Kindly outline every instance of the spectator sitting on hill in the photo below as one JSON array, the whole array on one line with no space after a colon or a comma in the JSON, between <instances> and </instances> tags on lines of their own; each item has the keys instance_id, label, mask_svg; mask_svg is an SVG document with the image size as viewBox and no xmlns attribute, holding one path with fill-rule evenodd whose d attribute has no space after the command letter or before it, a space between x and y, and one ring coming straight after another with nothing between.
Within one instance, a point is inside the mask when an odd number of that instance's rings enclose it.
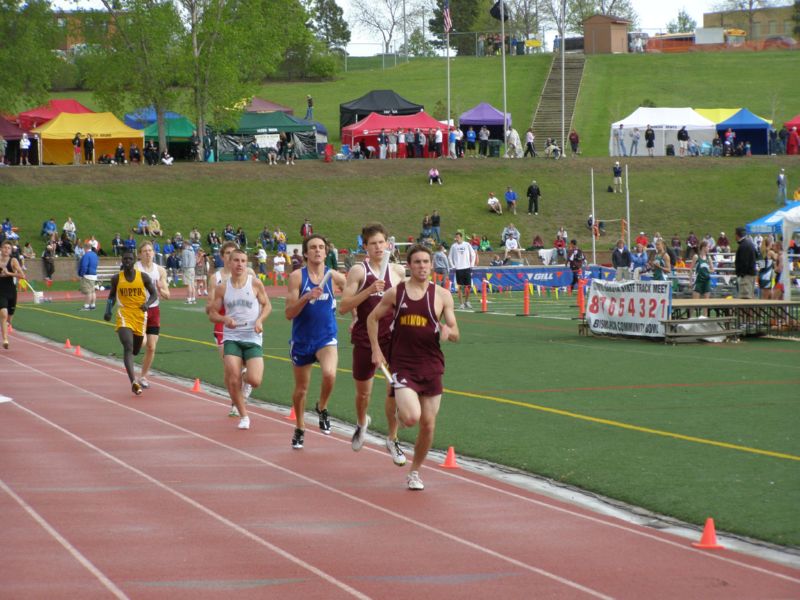
<instances>
[{"instance_id":1,"label":"spectator sitting on hill","mask_svg":"<svg viewBox=\"0 0 800 600\"><path fill-rule=\"evenodd\" d=\"M480 237L477 233L473 233L471 237L470 237L468 241L473 248L473 249L478 250L480 246L481 241Z\"/></svg>"},{"instance_id":2,"label":"spectator sitting on hill","mask_svg":"<svg viewBox=\"0 0 800 600\"><path fill-rule=\"evenodd\" d=\"M298 270L303 267L303 257L299 253L299 249L295 248L291 257L291 261L292 271Z\"/></svg>"},{"instance_id":3,"label":"spectator sitting on hill","mask_svg":"<svg viewBox=\"0 0 800 600\"><path fill-rule=\"evenodd\" d=\"M640 244L645 248L648 246L649 242L648 238L644 231L643 231L635 238L635 242L638 246Z\"/></svg>"},{"instance_id":4,"label":"spectator sitting on hill","mask_svg":"<svg viewBox=\"0 0 800 600\"><path fill-rule=\"evenodd\" d=\"M140 218L135 228L132 229L133 233L141 235L149 235L150 233L149 228L149 224L147 218L143 214Z\"/></svg>"},{"instance_id":5,"label":"spectator sitting on hill","mask_svg":"<svg viewBox=\"0 0 800 600\"><path fill-rule=\"evenodd\" d=\"M22 254L23 258L28 259L32 259L36 257L35 252L30 242L28 240L25 244L22 250Z\"/></svg>"},{"instance_id":6,"label":"spectator sitting on hill","mask_svg":"<svg viewBox=\"0 0 800 600\"><path fill-rule=\"evenodd\" d=\"M508 259L510 255L516 255L517 258L521 260L522 258L521 249L517 240L512 237L506 238L505 247L504 259Z\"/></svg>"},{"instance_id":7,"label":"spectator sitting on hill","mask_svg":"<svg viewBox=\"0 0 800 600\"><path fill-rule=\"evenodd\" d=\"M183 250L184 242L184 238L180 232L176 232L173 238L172 242L176 250L179 251Z\"/></svg>"},{"instance_id":8,"label":"spectator sitting on hill","mask_svg":"<svg viewBox=\"0 0 800 600\"><path fill-rule=\"evenodd\" d=\"M169 153L166 149L161 155L161 163L167 166L171 166L173 163L174 159Z\"/></svg>"},{"instance_id":9,"label":"spectator sitting on hill","mask_svg":"<svg viewBox=\"0 0 800 600\"><path fill-rule=\"evenodd\" d=\"M505 263L503 261L498 254L495 254L490 262L490 266L501 266Z\"/></svg>"},{"instance_id":10,"label":"spectator sitting on hill","mask_svg":"<svg viewBox=\"0 0 800 600\"><path fill-rule=\"evenodd\" d=\"M149 234L153 236L160 237L164 234L163 233L160 223L157 218L155 214L151 214L151 218L148 222L148 226Z\"/></svg>"},{"instance_id":11,"label":"spectator sitting on hill","mask_svg":"<svg viewBox=\"0 0 800 600\"><path fill-rule=\"evenodd\" d=\"M55 219L51 217L50 219L43 222L41 232L41 236L46 240L50 240L52 234L57 233L57 225ZM8 218L5 220L10 222Z\"/></svg>"},{"instance_id":12,"label":"spectator sitting on hill","mask_svg":"<svg viewBox=\"0 0 800 600\"><path fill-rule=\"evenodd\" d=\"M566 242L564 238L557 234L556 238L554 242L554 248L556 251L556 253L559 257L564 258L566 257Z\"/></svg>"},{"instance_id":13,"label":"spectator sitting on hill","mask_svg":"<svg viewBox=\"0 0 800 600\"><path fill-rule=\"evenodd\" d=\"M478 249L482 252L491 252L492 248L488 237L485 235L481 237L480 243Z\"/></svg>"},{"instance_id":14,"label":"spectator sitting on hill","mask_svg":"<svg viewBox=\"0 0 800 600\"><path fill-rule=\"evenodd\" d=\"M493 192L490 192L487 201L487 205L490 211L496 214L501 215L503 214L502 207L499 200L498 200Z\"/></svg>"},{"instance_id":15,"label":"spectator sitting on hill","mask_svg":"<svg viewBox=\"0 0 800 600\"><path fill-rule=\"evenodd\" d=\"M533 238L532 245L532 249L537 250L544 248L544 243L542 237L538 234Z\"/></svg>"},{"instance_id":16,"label":"spectator sitting on hill","mask_svg":"<svg viewBox=\"0 0 800 600\"><path fill-rule=\"evenodd\" d=\"M433 167L429 170L428 175L429 181L429 185L433 185L433 183L437 183L440 185L444 184L437 168Z\"/></svg>"},{"instance_id":17,"label":"spectator sitting on hill","mask_svg":"<svg viewBox=\"0 0 800 600\"><path fill-rule=\"evenodd\" d=\"M560 159L561 151L557 143L554 138L548 138L545 147L545 157L547 158Z\"/></svg>"},{"instance_id":18,"label":"spectator sitting on hill","mask_svg":"<svg viewBox=\"0 0 800 600\"><path fill-rule=\"evenodd\" d=\"M716 247L718 252L726 253L730 253L731 251L730 243L728 238L724 232L720 232L720 236L717 239L716 243Z\"/></svg>"},{"instance_id":19,"label":"spectator sitting on hill","mask_svg":"<svg viewBox=\"0 0 800 600\"><path fill-rule=\"evenodd\" d=\"M128 239L127 239L123 242L126 250L130 250L134 252L135 252L137 244L133 234L129 234Z\"/></svg>"},{"instance_id":20,"label":"spectator sitting on hill","mask_svg":"<svg viewBox=\"0 0 800 600\"><path fill-rule=\"evenodd\" d=\"M136 143L131 143L129 150L129 159L130 163L135 163L141 165L141 152Z\"/></svg>"},{"instance_id":21,"label":"spectator sitting on hill","mask_svg":"<svg viewBox=\"0 0 800 600\"><path fill-rule=\"evenodd\" d=\"M643 245L637 242L636 250L631 255L631 268L634 279L638 280L643 273L647 272L649 263L648 255Z\"/></svg>"},{"instance_id":22,"label":"spectator sitting on hill","mask_svg":"<svg viewBox=\"0 0 800 600\"><path fill-rule=\"evenodd\" d=\"M227 224L223 231L223 235L224 241L236 241L236 234L231 224Z\"/></svg>"},{"instance_id":23,"label":"spectator sitting on hill","mask_svg":"<svg viewBox=\"0 0 800 600\"><path fill-rule=\"evenodd\" d=\"M503 245L510 236L517 240L518 244L520 242L521 236L519 231L513 223L509 223L503 230L501 234L501 242Z\"/></svg>"}]
</instances>

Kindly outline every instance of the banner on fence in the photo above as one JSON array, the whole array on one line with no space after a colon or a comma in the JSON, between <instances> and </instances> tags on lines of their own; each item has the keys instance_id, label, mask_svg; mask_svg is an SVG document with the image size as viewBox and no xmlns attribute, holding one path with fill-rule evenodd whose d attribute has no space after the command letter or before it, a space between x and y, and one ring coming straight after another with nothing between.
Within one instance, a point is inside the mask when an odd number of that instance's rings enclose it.
<instances>
[{"instance_id":1,"label":"banner on fence","mask_svg":"<svg viewBox=\"0 0 800 600\"><path fill-rule=\"evenodd\" d=\"M671 283L667 281L635 281L615 282L593 279L586 307L586 317L591 331L598 334L649 337L665 337L665 328L662 322L670 318L672 293Z\"/></svg>"},{"instance_id":2,"label":"banner on fence","mask_svg":"<svg viewBox=\"0 0 800 600\"><path fill-rule=\"evenodd\" d=\"M526 284L545 287L565 287L571 285L572 279L572 273L566 266L558 267L541 267L521 266L517 267L478 267L472 269L472 281L478 290L485 279L491 287L501 286L505 289L522 290Z\"/></svg>"}]
</instances>

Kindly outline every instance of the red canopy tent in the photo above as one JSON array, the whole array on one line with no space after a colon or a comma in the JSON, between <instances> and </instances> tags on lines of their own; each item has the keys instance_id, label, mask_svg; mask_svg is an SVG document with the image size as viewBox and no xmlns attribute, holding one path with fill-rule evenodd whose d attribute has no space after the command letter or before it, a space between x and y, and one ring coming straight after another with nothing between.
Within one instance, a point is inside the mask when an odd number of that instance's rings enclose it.
<instances>
[{"instance_id":1,"label":"red canopy tent","mask_svg":"<svg viewBox=\"0 0 800 600\"><path fill-rule=\"evenodd\" d=\"M250 102L244 107L245 112L266 113L271 112L282 112L291 115L295 114L292 108L282 105L254 96Z\"/></svg>"},{"instance_id":2,"label":"red canopy tent","mask_svg":"<svg viewBox=\"0 0 800 600\"><path fill-rule=\"evenodd\" d=\"M2 116L0 116L0 135L6 140L20 140L24 131Z\"/></svg>"},{"instance_id":3,"label":"red canopy tent","mask_svg":"<svg viewBox=\"0 0 800 600\"><path fill-rule=\"evenodd\" d=\"M412 115L392 116L381 115L377 113L371 113L360 121L345 127L341 131L341 137L342 143L352 146L363 138L366 138L365 142L369 145L377 146L377 137L381 130L414 129L420 128L426 132L430 129L440 128L444 131L447 126L423 111L420 112Z\"/></svg>"},{"instance_id":4,"label":"red canopy tent","mask_svg":"<svg viewBox=\"0 0 800 600\"><path fill-rule=\"evenodd\" d=\"M72 99L58 99L51 100L45 105L20 113L17 118L19 127L27 131L40 126L62 113L80 114L94 112L77 101Z\"/></svg>"},{"instance_id":5,"label":"red canopy tent","mask_svg":"<svg viewBox=\"0 0 800 600\"><path fill-rule=\"evenodd\" d=\"M800 114L798 114L790 120L784 123L786 127L790 132L793 127L797 127L799 131L800 129Z\"/></svg>"}]
</instances>

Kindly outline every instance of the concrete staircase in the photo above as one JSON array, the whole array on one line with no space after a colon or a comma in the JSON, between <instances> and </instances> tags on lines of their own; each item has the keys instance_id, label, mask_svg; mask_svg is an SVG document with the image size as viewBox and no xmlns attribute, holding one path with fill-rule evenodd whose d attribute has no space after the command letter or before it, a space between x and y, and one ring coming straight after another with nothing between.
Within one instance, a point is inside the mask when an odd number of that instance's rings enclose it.
<instances>
[{"instance_id":1,"label":"concrete staircase","mask_svg":"<svg viewBox=\"0 0 800 600\"><path fill-rule=\"evenodd\" d=\"M561 121L561 55L555 53L549 74L544 86L532 125L536 140L537 152L543 152L546 139L552 137L559 141L560 147L562 134ZM565 58L565 79L564 83L565 95L565 137L568 136L571 127L574 110L580 88L586 55L582 53L566 53ZM523 141L524 137L520 131Z\"/></svg>"}]
</instances>

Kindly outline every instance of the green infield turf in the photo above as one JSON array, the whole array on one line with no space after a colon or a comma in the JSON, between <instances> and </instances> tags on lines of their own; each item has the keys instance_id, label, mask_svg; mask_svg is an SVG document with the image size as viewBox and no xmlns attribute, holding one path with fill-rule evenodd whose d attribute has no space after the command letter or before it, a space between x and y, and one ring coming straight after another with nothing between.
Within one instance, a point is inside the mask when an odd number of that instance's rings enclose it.
<instances>
[{"instance_id":1,"label":"green infield turf","mask_svg":"<svg viewBox=\"0 0 800 600\"><path fill-rule=\"evenodd\" d=\"M700 525L708 515L715 518L718 528L788 546L800 546L800 526L795 513L800 500L800 454L798 398L800 348L792 343L749 339L737 344L667 346L643 341L578 337L573 297L533 296L531 318L513 316L522 309L519 295L492 294L489 314L457 311L463 342L445 345L447 368L444 398L434 443L441 449L453 445L458 453L515 467ZM223 372L203 308L173 301L162 303L163 332L155 365L161 371L221 386ZM66 339L100 355L120 357L121 350L112 326L101 320L101 313L78 313L78 302L20 306L14 321L17 330L34 332L62 343ZM283 318L283 300L274 299L274 312L265 324L265 384L252 395L257 399L288 406L292 388L291 366L288 360L289 322ZM335 417L352 422L354 415L354 387L349 372L351 353L346 333L340 338L340 373L329 409ZM385 431L381 391L375 390L370 410L375 430ZM309 402L312 406L320 379L315 371ZM411 441L414 431L401 431L402 440ZM127 380L120 367L120 386L127 389ZM340 319L342 332L350 319Z\"/></svg>"}]
</instances>

